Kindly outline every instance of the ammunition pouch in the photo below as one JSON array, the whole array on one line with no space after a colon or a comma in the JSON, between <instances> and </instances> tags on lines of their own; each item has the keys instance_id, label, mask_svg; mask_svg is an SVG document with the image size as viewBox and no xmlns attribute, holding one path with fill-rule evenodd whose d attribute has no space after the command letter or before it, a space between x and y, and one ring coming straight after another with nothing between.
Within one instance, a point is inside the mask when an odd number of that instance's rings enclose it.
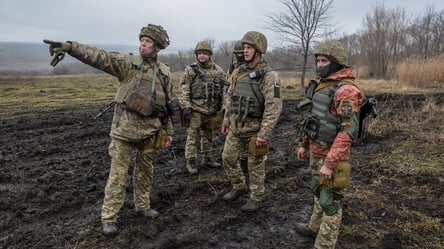
<instances>
[{"instance_id":1,"label":"ammunition pouch","mask_svg":"<svg viewBox=\"0 0 444 249\"><path fill-rule=\"evenodd\" d=\"M160 129L157 134L156 137L154 145L154 149L157 150L161 150L165 148L165 145L167 141L167 134L165 130L164 129Z\"/></svg>"},{"instance_id":2,"label":"ammunition pouch","mask_svg":"<svg viewBox=\"0 0 444 249\"><path fill-rule=\"evenodd\" d=\"M210 116L208 123L208 127L207 128L212 131L215 131L221 128L221 124L222 120L221 120L220 116L216 115L214 116Z\"/></svg>"},{"instance_id":3,"label":"ammunition pouch","mask_svg":"<svg viewBox=\"0 0 444 249\"><path fill-rule=\"evenodd\" d=\"M307 115L303 117L302 126L303 124L303 130L308 137L314 140L317 138L317 135L319 131L320 123L318 119L315 115Z\"/></svg>"},{"instance_id":4,"label":"ammunition pouch","mask_svg":"<svg viewBox=\"0 0 444 249\"><path fill-rule=\"evenodd\" d=\"M267 155L268 151L268 144L257 146L256 143L257 137L255 136L253 137L251 137L248 146L248 151L249 155L256 156L263 156Z\"/></svg>"},{"instance_id":5,"label":"ammunition pouch","mask_svg":"<svg viewBox=\"0 0 444 249\"><path fill-rule=\"evenodd\" d=\"M150 116L153 112L155 108L155 100L152 98L142 94L140 92L134 91L130 93L125 102L127 108L143 116Z\"/></svg>"},{"instance_id":6,"label":"ammunition pouch","mask_svg":"<svg viewBox=\"0 0 444 249\"><path fill-rule=\"evenodd\" d=\"M331 179L320 178L320 185L326 186L328 188L334 190L345 188L349 186L350 184L350 180L351 166L349 162L347 161L340 161L337 166L334 170Z\"/></svg>"}]
</instances>

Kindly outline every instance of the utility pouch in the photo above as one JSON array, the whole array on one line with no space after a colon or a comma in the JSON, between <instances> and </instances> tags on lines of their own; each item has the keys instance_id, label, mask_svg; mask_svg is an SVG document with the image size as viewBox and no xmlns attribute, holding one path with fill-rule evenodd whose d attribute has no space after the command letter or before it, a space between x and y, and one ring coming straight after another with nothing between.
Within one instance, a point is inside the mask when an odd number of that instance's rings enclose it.
<instances>
[{"instance_id":1,"label":"utility pouch","mask_svg":"<svg viewBox=\"0 0 444 249\"><path fill-rule=\"evenodd\" d=\"M303 126L304 124L303 130L308 137L314 140L315 139L317 138L318 130L319 132L320 123L318 119L315 115L308 115L304 117L303 122Z\"/></svg>"},{"instance_id":2,"label":"utility pouch","mask_svg":"<svg viewBox=\"0 0 444 249\"><path fill-rule=\"evenodd\" d=\"M305 97L298 103L297 108L301 113L302 114L306 114L310 113L310 112L312 108L313 104L311 99Z\"/></svg>"},{"instance_id":3,"label":"utility pouch","mask_svg":"<svg viewBox=\"0 0 444 249\"><path fill-rule=\"evenodd\" d=\"M150 116L153 112L155 108L155 103L154 99L144 95L139 92L135 91L134 91L130 93L125 102L126 102L126 106L131 110L136 112L144 116Z\"/></svg>"},{"instance_id":4,"label":"utility pouch","mask_svg":"<svg viewBox=\"0 0 444 249\"><path fill-rule=\"evenodd\" d=\"M337 166L333 172L332 177L331 179L320 178L320 184L327 187L328 188L334 190L345 188L349 186L350 184L350 180L351 166L349 162L347 161L340 161Z\"/></svg>"},{"instance_id":5,"label":"utility pouch","mask_svg":"<svg viewBox=\"0 0 444 249\"><path fill-rule=\"evenodd\" d=\"M253 156L262 156L267 155L268 151L268 144L263 145L259 146L256 145L256 141L257 137L255 136L253 137L251 137L249 142L248 149L248 153Z\"/></svg>"},{"instance_id":6,"label":"utility pouch","mask_svg":"<svg viewBox=\"0 0 444 249\"><path fill-rule=\"evenodd\" d=\"M165 148L165 145L167 141L167 134L165 130L164 129L160 129L157 134L156 139L154 145L154 149L157 150L161 150Z\"/></svg>"},{"instance_id":7,"label":"utility pouch","mask_svg":"<svg viewBox=\"0 0 444 249\"><path fill-rule=\"evenodd\" d=\"M214 115L216 116L211 116L208 122L208 129L212 131L215 131L221 128L221 123L222 121L219 115Z\"/></svg>"}]
</instances>

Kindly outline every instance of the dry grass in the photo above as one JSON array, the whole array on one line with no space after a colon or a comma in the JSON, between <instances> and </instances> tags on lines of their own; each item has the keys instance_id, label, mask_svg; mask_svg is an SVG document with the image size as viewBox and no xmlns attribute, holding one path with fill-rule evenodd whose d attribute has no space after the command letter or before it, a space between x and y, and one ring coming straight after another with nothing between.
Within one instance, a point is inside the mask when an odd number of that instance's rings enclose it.
<instances>
[{"instance_id":1,"label":"dry grass","mask_svg":"<svg viewBox=\"0 0 444 249\"><path fill-rule=\"evenodd\" d=\"M109 103L114 97L117 86L117 80L110 76L104 75L82 75L80 76L24 77L8 78L0 78L0 118L4 118L13 115L17 115L35 110L46 110L48 111L64 107L71 106L78 108L83 106L96 105L100 106Z\"/></svg>"},{"instance_id":2,"label":"dry grass","mask_svg":"<svg viewBox=\"0 0 444 249\"><path fill-rule=\"evenodd\" d=\"M430 87L431 84L441 88L444 84L444 53L435 58L429 59L425 59L415 58L407 60L403 62L396 66L395 79L399 82L403 82L403 84L415 87Z\"/></svg>"}]
</instances>

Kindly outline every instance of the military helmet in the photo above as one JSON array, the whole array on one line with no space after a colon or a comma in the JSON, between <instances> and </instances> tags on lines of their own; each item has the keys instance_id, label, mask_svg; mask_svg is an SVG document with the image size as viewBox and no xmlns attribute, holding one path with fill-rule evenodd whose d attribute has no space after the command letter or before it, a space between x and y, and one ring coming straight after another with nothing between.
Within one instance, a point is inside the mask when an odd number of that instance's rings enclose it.
<instances>
[{"instance_id":1,"label":"military helmet","mask_svg":"<svg viewBox=\"0 0 444 249\"><path fill-rule=\"evenodd\" d=\"M200 41L202 42L198 42L195 48L194 53L196 54L200 51L205 51L209 53L209 55L212 55L213 53L213 51L210 43L206 41Z\"/></svg>"},{"instance_id":2,"label":"military helmet","mask_svg":"<svg viewBox=\"0 0 444 249\"><path fill-rule=\"evenodd\" d=\"M248 31L243 37L241 41L242 44L246 43L251 45L252 46L258 51L263 54L265 54L267 49L267 40L264 34L261 33L256 31Z\"/></svg>"},{"instance_id":3,"label":"military helmet","mask_svg":"<svg viewBox=\"0 0 444 249\"><path fill-rule=\"evenodd\" d=\"M165 29L161 26L160 25L148 24L147 26L143 27L142 28L139 34L139 40L143 37L141 36L146 36L152 39L160 49L165 49L170 43L170 41L167 33Z\"/></svg>"},{"instance_id":4,"label":"military helmet","mask_svg":"<svg viewBox=\"0 0 444 249\"><path fill-rule=\"evenodd\" d=\"M332 40L321 42L315 46L314 51L315 57L318 55L324 55L333 60L339 64L345 66L347 66L348 55L345 47L341 42Z\"/></svg>"},{"instance_id":5,"label":"military helmet","mask_svg":"<svg viewBox=\"0 0 444 249\"><path fill-rule=\"evenodd\" d=\"M238 41L234 44L233 53L239 53L243 52L243 48L241 40Z\"/></svg>"}]
</instances>

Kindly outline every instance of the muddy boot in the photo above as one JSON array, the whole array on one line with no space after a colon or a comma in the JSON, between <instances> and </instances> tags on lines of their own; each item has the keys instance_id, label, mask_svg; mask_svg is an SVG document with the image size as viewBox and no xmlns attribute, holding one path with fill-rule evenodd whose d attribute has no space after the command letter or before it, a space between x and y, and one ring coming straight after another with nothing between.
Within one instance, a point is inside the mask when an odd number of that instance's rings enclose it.
<instances>
[{"instance_id":1,"label":"muddy boot","mask_svg":"<svg viewBox=\"0 0 444 249\"><path fill-rule=\"evenodd\" d=\"M222 197L223 200L228 201L233 201L237 199L241 196L247 193L247 189L246 188L236 189L233 188L233 189Z\"/></svg>"},{"instance_id":2,"label":"muddy boot","mask_svg":"<svg viewBox=\"0 0 444 249\"><path fill-rule=\"evenodd\" d=\"M155 210L151 208L150 209L143 211L139 211L137 212L144 216L150 218L154 219L155 218L159 216L159 212L158 212Z\"/></svg>"},{"instance_id":3,"label":"muddy boot","mask_svg":"<svg viewBox=\"0 0 444 249\"><path fill-rule=\"evenodd\" d=\"M202 165L205 166L215 168L217 168L221 167L221 164L217 162L216 162L210 157L204 157L202 161Z\"/></svg>"},{"instance_id":4,"label":"muddy boot","mask_svg":"<svg viewBox=\"0 0 444 249\"><path fill-rule=\"evenodd\" d=\"M187 160L187 162L186 167L189 173L193 175L198 173L198 171L196 165L195 160Z\"/></svg>"},{"instance_id":5,"label":"muddy boot","mask_svg":"<svg viewBox=\"0 0 444 249\"><path fill-rule=\"evenodd\" d=\"M113 235L117 233L117 228L116 223L110 222L112 223L104 223L102 224L103 228L103 234L106 235Z\"/></svg>"},{"instance_id":6,"label":"muddy boot","mask_svg":"<svg viewBox=\"0 0 444 249\"><path fill-rule=\"evenodd\" d=\"M301 235L313 238L316 238L317 234L311 230L308 226L308 224L302 223L296 223L295 228L296 232Z\"/></svg>"},{"instance_id":7,"label":"muddy boot","mask_svg":"<svg viewBox=\"0 0 444 249\"><path fill-rule=\"evenodd\" d=\"M247 212L251 212L255 211L259 208L259 204L260 202L255 200L249 199L246 204L244 204L241 208L241 210Z\"/></svg>"}]
</instances>

